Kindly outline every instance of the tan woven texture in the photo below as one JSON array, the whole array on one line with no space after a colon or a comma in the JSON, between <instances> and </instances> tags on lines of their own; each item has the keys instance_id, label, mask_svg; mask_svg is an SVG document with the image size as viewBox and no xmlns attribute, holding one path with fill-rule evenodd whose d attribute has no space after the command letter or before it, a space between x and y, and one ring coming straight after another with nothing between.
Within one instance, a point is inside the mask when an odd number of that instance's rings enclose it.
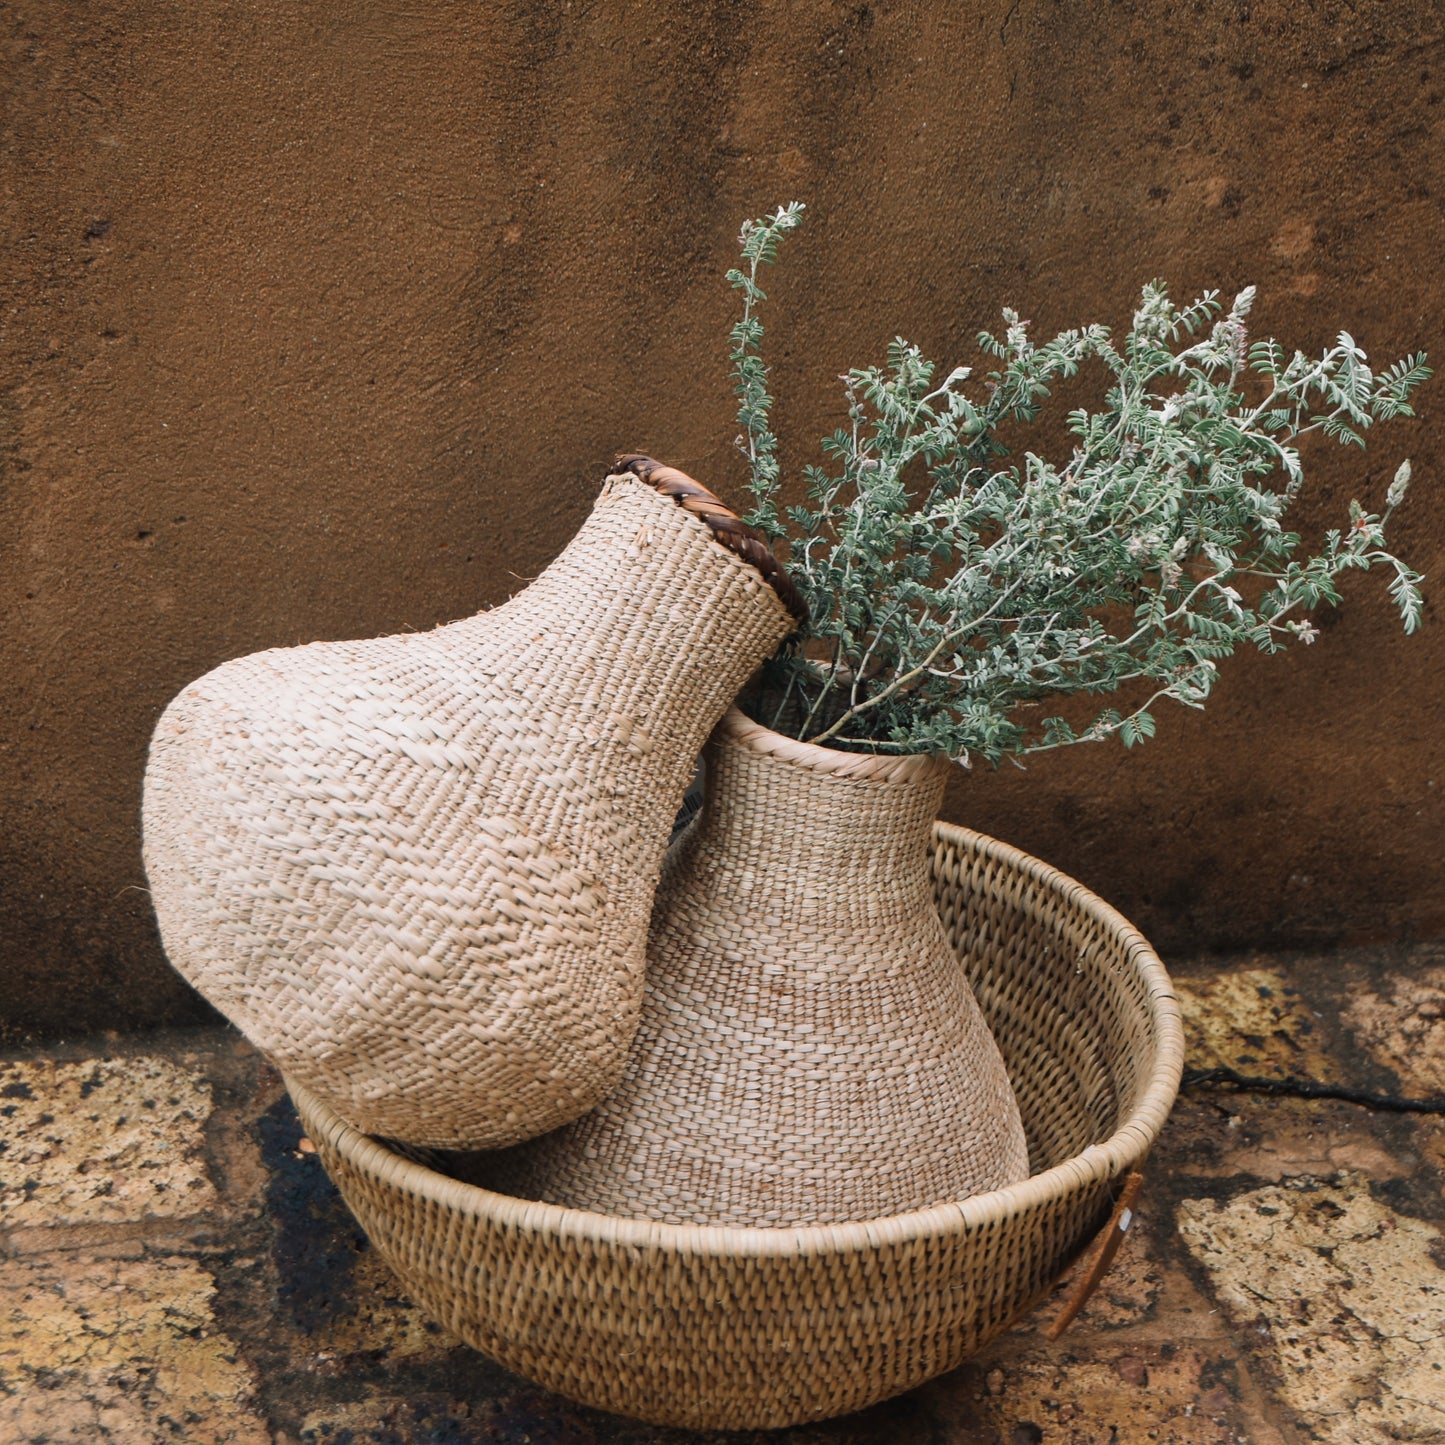
<instances>
[{"instance_id":1,"label":"tan woven texture","mask_svg":"<svg viewBox=\"0 0 1445 1445\"><path fill-rule=\"evenodd\" d=\"M680 1227L613 1218L505 1197L449 1178L359 1135L304 1089L292 1087L305 1127L358 1219L414 1298L449 1329L515 1371L574 1399L654 1422L698 1428L777 1427L854 1411L957 1366L1038 1299L1107 1217L1117 1181L1145 1157L1173 1102L1183 1062L1182 1029L1171 985L1155 954L1124 919L1076 883L1014 849L957 828L937 826L932 871L940 917L1004 1056L1021 1108L1034 1174L1028 1181L957 1203L865 1223L773 1230Z\"/></svg>"},{"instance_id":2,"label":"tan woven texture","mask_svg":"<svg viewBox=\"0 0 1445 1445\"><path fill-rule=\"evenodd\" d=\"M168 707L153 738L144 801L145 862L165 946L174 965L286 1071L364 1131L424 1145L475 1147L507 1144L568 1122L615 1085L638 1019L647 922L670 825L703 740L748 675L794 625L776 594L749 564L717 543L705 523L632 476L613 476L565 553L507 605L428 633L273 650L227 663L189 687Z\"/></svg>"},{"instance_id":3,"label":"tan woven texture","mask_svg":"<svg viewBox=\"0 0 1445 1445\"><path fill-rule=\"evenodd\" d=\"M652 922L642 1017L621 1084L593 1111L565 1129L483 1160L476 1180L509 1194L607 1214L678 1224L774 1227L868 1219L968 1197L1026 1178L1028 1149L1003 1062L939 921L929 877L930 840L950 765L939 758L866 756L795 742L752 722L734 707L719 726L707 749L705 801L699 818L668 854Z\"/></svg>"}]
</instances>

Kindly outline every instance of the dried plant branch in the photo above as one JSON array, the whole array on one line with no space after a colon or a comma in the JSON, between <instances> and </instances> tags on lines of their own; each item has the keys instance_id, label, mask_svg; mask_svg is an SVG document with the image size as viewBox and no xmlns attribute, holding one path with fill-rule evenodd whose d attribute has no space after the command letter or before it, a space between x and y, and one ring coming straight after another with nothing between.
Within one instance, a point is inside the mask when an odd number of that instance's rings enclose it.
<instances>
[{"instance_id":1,"label":"dried plant branch","mask_svg":"<svg viewBox=\"0 0 1445 1445\"><path fill-rule=\"evenodd\" d=\"M1409 486L1410 463L1401 463L1379 515L1352 502L1348 527L1327 532L1317 552L1299 557L1300 539L1281 524L1305 480L1298 442L1314 431L1360 448L1374 422L1412 414L1410 396L1432 374L1422 353L1376 373L1348 332L1316 359L1247 337L1253 287L1224 309L1215 291L1180 309L1158 281L1147 286L1121 345L1101 325L1069 330L1038 346L1018 313L1005 309L1002 335L977 338L993 367L980 388L964 366L935 383L938 367L901 338L890 346L885 366L851 370L844 378L848 422L821 444L828 464L805 469L808 504L779 510L778 442L771 430L758 275L803 215L796 202L742 227L744 269L728 273L745 300L730 352L756 524L787 547L789 569L811 607L812 623L770 663L755 709L761 720L792 719L796 735L831 746L1000 758L1117 736L1130 747L1154 734L1153 704L1166 699L1201 708L1214 685L1218 661L1246 643L1266 652L1319 635L1308 614L1338 601L1342 573L1384 567L1407 634L1422 622L1421 576L1385 548L1385 527ZM1067 416L1075 447L1063 464L1031 452L1012 462L1000 434L1035 419L1058 384L1087 365L1104 375L1103 403ZM1111 706L1077 729L1061 716L1035 717L1043 698L1112 693L1133 683L1148 687L1148 700L1123 713Z\"/></svg>"}]
</instances>

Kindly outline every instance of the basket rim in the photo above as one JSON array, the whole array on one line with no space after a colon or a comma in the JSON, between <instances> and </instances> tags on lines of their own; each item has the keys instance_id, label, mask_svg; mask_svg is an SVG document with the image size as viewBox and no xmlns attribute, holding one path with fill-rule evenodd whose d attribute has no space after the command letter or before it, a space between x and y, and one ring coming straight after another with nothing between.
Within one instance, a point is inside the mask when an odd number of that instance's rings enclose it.
<instances>
[{"instance_id":1,"label":"basket rim","mask_svg":"<svg viewBox=\"0 0 1445 1445\"><path fill-rule=\"evenodd\" d=\"M723 567L752 583L762 583L762 595L775 605L790 627L795 627L797 620L781 592L779 580L767 574L758 563L737 550L729 541L720 540L719 533L710 523L708 517L680 504L678 499L630 470L608 472L593 503L594 508L602 506L608 498L624 491L655 506L657 517L668 522L678 520L683 527L704 535L714 546L709 550L720 553ZM731 518L734 514L719 502L718 507ZM791 586L791 579L786 577L786 586Z\"/></svg>"},{"instance_id":2,"label":"basket rim","mask_svg":"<svg viewBox=\"0 0 1445 1445\"><path fill-rule=\"evenodd\" d=\"M792 738L754 720L733 703L714 730L713 739L726 739L745 751L774 757L824 778L848 781L908 784L929 776L948 772L951 766L948 757L938 753L854 753Z\"/></svg>"},{"instance_id":3,"label":"basket rim","mask_svg":"<svg viewBox=\"0 0 1445 1445\"><path fill-rule=\"evenodd\" d=\"M1153 1068L1135 1107L1107 1139L1024 1181L963 1200L864 1221L774 1228L675 1225L608 1215L508 1196L454 1179L407 1158L349 1125L312 1092L286 1076L283 1081L312 1130L353 1167L389 1187L401 1188L442 1208L516 1231L680 1255L759 1258L847 1253L987 1228L1025 1210L1140 1167L1167 1118L1178 1091L1184 1060L1184 1033L1177 997L1161 960L1139 931L1112 907L1071 877L1021 850L980 833L939 820L934 826L935 841L961 846L1027 874L1034 881L1061 894L1124 941L1129 961L1147 983L1146 1004L1156 1030L1157 1050Z\"/></svg>"}]
</instances>

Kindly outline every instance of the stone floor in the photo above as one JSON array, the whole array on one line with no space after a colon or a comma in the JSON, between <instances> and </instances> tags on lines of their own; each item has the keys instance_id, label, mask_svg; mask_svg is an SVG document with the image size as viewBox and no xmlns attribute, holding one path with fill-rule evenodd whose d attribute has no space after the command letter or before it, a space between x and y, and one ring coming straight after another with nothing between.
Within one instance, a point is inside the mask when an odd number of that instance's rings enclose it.
<instances>
[{"instance_id":1,"label":"stone floor","mask_svg":"<svg viewBox=\"0 0 1445 1445\"><path fill-rule=\"evenodd\" d=\"M0 1442L180 1442L184 1445L473 1445L493 1441L547 1445L674 1445L706 1438L799 1445L1180 1445L1445 1442L1445 1117L1378 1113L1350 1104L1193 1091L1182 1098L1153 1158L1139 1224L1095 1299L1057 1344L1042 1337L1058 1300L956 1373L854 1417L765 1436L700 1437L639 1425L570 1404L512 1376L449 1338L408 1303L337 1199L271 1070L232 1032L214 1030L79 1042L0 1058ZM1252 1074L1303 1074L1416 1096L1445 1094L1445 945L1408 950L1230 960L1175 968L1191 1026L1192 1065L1225 1063Z\"/></svg>"}]
</instances>

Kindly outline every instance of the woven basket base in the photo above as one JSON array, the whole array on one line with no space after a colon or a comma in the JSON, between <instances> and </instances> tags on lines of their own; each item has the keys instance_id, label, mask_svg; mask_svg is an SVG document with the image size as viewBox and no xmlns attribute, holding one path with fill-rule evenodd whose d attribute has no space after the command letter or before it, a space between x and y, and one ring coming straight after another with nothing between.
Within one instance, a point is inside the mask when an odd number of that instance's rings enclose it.
<instances>
[{"instance_id":1,"label":"woven basket base","mask_svg":"<svg viewBox=\"0 0 1445 1445\"><path fill-rule=\"evenodd\" d=\"M1118 1180L1145 1157L1174 1100L1184 1053L1178 1009L1164 968L1142 937L1112 909L1057 871L993 840L940 823L935 832L934 873L941 916L1008 1065L1028 1136L1033 1174L1026 1182L953 1204L860 1224L765 1230L665 1226L517 1200L455 1181L359 1134L298 1085L292 1088L304 1125L358 1220L418 1303L451 1331L519 1374L581 1402L658 1424L710 1429L779 1427L852 1412L958 1366L1038 1299L1104 1221Z\"/></svg>"}]
</instances>

